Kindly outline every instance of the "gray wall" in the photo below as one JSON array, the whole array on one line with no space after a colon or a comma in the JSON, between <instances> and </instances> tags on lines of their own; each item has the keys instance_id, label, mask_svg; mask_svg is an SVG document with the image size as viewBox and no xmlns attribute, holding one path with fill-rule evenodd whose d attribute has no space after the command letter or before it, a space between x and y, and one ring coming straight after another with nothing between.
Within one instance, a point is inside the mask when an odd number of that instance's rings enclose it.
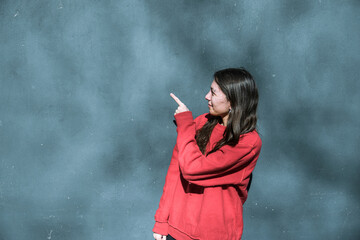
<instances>
[{"instance_id":1,"label":"gray wall","mask_svg":"<svg viewBox=\"0 0 360 240\"><path fill-rule=\"evenodd\" d=\"M359 239L360 192L357 185L359 181L360 129L359 91L360 61L360 1L298 0L274 1L162 1L128 0L120 1L50 0L26 1L2 0L0 4L0 240L37 239L74 239L78 240L119 239L152 239L153 214L157 208L177 131L172 121L176 104L168 95L173 91L197 115L208 111L204 97L210 86L213 72L221 68L244 66L254 75L260 91L259 128L263 142L263 149L254 174L254 180L244 212L244 239Z\"/></svg>"}]
</instances>

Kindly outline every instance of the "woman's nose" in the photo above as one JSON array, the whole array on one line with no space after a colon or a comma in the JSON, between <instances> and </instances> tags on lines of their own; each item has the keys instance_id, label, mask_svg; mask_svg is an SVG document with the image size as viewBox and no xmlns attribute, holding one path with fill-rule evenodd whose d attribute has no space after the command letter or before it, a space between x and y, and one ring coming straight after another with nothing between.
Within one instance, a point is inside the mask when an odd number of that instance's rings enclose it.
<instances>
[{"instance_id":1,"label":"woman's nose","mask_svg":"<svg viewBox=\"0 0 360 240\"><path fill-rule=\"evenodd\" d=\"M210 91L206 94L205 99L209 101L210 101L210 95L211 97Z\"/></svg>"}]
</instances>

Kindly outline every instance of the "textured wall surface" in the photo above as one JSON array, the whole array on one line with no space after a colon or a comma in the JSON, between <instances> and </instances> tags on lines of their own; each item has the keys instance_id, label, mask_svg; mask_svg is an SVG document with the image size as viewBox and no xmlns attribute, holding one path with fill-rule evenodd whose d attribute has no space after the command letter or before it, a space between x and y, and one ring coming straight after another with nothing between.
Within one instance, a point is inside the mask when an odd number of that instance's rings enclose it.
<instances>
[{"instance_id":1,"label":"textured wall surface","mask_svg":"<svg viewBox=\"0 0 360 240\"><path fill-rule=\"evenodd\" d=\"M254 75L260 92L259 127L263 142L263 149L255 171L250 196L244 206L244 239L360 239L360 192L357 185L360 180L360 120L359 97L360 81L360 1L305 0L217 1L76 0L1 0L0 8L0 240L39 239L109 240L118 239L152 239L153 216L158 205L166 172L176 138L176 130L172 120L176 104L168 95L173 92L197 115L209 111L204 97L210 87L213 72L222 68L244 66Z\"/></svg>"}]
</instances>

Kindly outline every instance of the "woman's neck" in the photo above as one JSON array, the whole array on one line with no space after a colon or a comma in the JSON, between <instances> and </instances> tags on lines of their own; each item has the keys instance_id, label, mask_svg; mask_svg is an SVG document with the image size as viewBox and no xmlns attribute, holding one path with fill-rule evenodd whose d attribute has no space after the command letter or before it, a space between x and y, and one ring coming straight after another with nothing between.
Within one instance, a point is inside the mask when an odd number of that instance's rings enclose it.
<instances>
[{"instance_id":1,"label":"woman's neck","mask_svg":"<svg viewBox=\"0 0 360 240\"><path fill-rule=\"evenodd\" d=\"M226 116L222 117L222 121L221 125L225 126L226 127L227 126L228 118L228 113Z\"/></svg>"}]
</instances>

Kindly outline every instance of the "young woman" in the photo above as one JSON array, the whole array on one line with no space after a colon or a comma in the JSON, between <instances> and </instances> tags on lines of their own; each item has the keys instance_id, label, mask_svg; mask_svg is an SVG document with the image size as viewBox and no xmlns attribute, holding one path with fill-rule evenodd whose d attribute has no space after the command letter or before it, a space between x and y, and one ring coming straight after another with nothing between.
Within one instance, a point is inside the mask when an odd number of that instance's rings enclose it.
<instances>
[{"instance_id":1,"label":"young woman","mask_svg":"<svg viewBox=\"0 0 360 240\"><path fill-rule=\"evenodd\" d=\"M256 131L258 95L257 87L250 73L242 68L238 69L233 68L216 71L210 90L204 98L208 101L209 113L197 117L194 121L190 110L173 94L169 94L179 104L174 114L177 125L177 140L171 160L158 210L155 215L154 238L158 240L172 239L183 240L199 239L204 240L240 240L243 230L243 221L242 217L243 205L247 198L249 182L261 149L261 139Z\"/></svg>"}]
</instances>

